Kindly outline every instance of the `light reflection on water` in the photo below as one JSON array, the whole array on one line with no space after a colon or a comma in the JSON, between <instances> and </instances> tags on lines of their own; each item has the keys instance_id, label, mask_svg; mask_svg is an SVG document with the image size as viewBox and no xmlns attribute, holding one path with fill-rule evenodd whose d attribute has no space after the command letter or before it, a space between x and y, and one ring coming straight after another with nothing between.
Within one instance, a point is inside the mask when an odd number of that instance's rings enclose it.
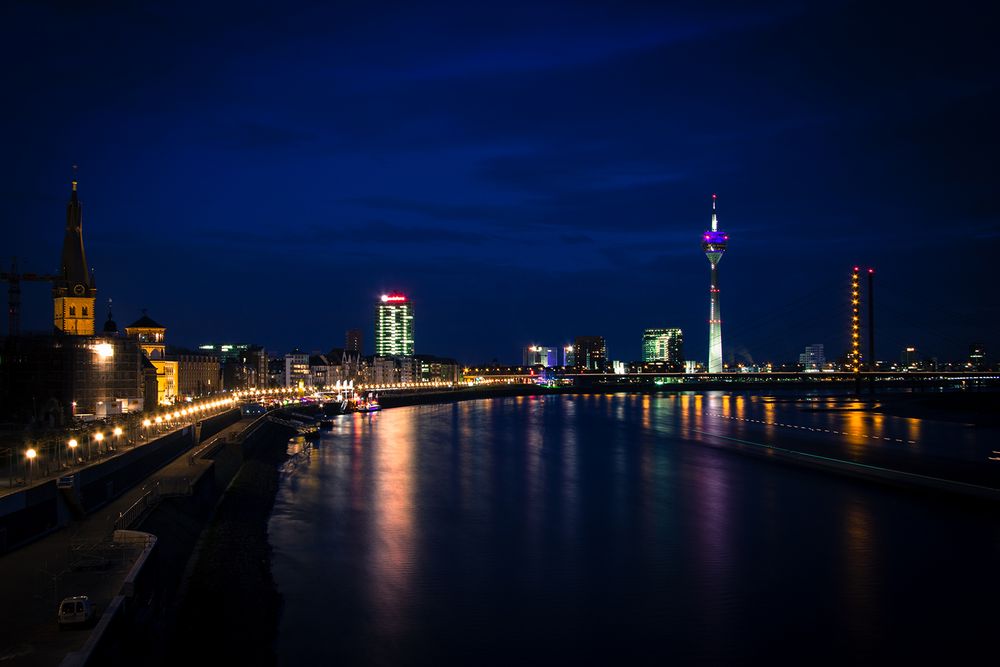
<instances>
[{"instance_id":1,"label":"light reflection on water","mask_svg":"<svg viewBox=\"0 0 1000 667\"><path fill-rule=\"evenodd\" d=\"M286 471L270 525L274 575L285 602L277 649L283 664L504 664L749 662L754 655L790 664L821 646L829 661L928 655L960 626L964 636L986 636L990 615L976 613L977 605L995 599L1000 588L992 571L1000 553L996 514L736 455L708 445L713 432L744 438L780 437L786 430L772 422L915 434L924 440L945 429L893 418L837 412L803 412L788 401L753 395L642 395L538 397L392 409L375 416L345 415L306 460ZM844 440L847 452L884 445L850 436ZM929 652L906 647L915 632L931 638Z\"/></svg>"}]
</instances>

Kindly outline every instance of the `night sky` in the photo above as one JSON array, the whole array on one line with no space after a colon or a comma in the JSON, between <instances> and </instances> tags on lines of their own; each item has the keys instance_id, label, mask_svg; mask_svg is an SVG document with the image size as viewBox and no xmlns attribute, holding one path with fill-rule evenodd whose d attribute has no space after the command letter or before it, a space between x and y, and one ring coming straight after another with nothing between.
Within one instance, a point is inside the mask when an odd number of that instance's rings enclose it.
<instances>
[{"instance_id":1,"label":"night sky","mask_svg":"<svg viewBox=\"0 0 1000 667\"><path fill-rule=\"evenodd\" d=\"M168 342L191 346L208 341L257 342L277 351L342 347L345 328L361 327L372 351L374 301L385 290L402 290L414 300L416 351L476 361L519 362L524 343L559 345L578 335L605 335L611 359L638 360L645 327L683 327L687 357L706 360L709 266L699 247L714 191L731 246L720 266L725 357L758 361L793 359L807 343L824 343L831 358L846 349L850 268L855 264L877 268L878 357L893 360L907 343L941 359L965 357L972 341L984 341L993 360L1000 354L996 259L1000 245L996 165L1000 138L1000 38L988 3L746 3L474 3L286 3L247 1L226 7L204 2L42 2L3 3L0 47L3 57L2 263L17 255L23 271L51 272L58 267L72 164L78 164L88 262L97 274L99 303L111 297L119 326L147 313L168 327ZM49 289L37 283L24 288L24 328L42 330L51 326Z\"/></svg>"}]
</instances>

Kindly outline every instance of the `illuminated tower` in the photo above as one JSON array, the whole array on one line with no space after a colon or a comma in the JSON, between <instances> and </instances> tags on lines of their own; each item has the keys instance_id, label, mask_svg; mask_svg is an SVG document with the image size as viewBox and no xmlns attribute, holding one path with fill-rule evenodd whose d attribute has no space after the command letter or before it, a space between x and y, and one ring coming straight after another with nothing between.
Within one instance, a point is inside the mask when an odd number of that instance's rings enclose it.
<instances>
[{"instance_id":1,"label":"illuminated tower","mask_svg":"<svg viewBox=\"0 0 1000 667\"><path fill-rule=\"evenodd\" d=\"M849 361L850 371L856 373L860 373L861 368L860 335L860 298L859 267L854 266L851 277L851 346L849 356Z\"/></svg>"},{"instance_id":2,"label":"illuminated tower","mask_svg":"<svg viewBox=\"0 0 1000 667\"><path fill-rule=\"evenodd\" d=\"M73 179L70 203L67 207L67 219L58 278L53 285L54 313L54 324L56 331L64 334L89 336L94 335L94 308L96 293L96 285L92 275L88 271L82 237L82 207L77 195L77 181Z\"/></svg>"},{"instance_id":3,"label":"illuminated tower","mask_svg":"<svg viewBox=\"0 0 1000 667\"><path fill-rule=\"evenodd\" d=\"M412 305L405 295L394 293L392 294L383 294L376 308L375 339L375 355L380 356L410 356L414 355L413 316Z\"/></svg>"},{"instance_id":4,"label":"illuminated tower","mask_svg":"<svg viewBox=\"0 0 1000 667\"><path fill-rule=\"evenodd\" d=\"M712 205L711 228L703 234L702 248L711 264L709 353L708 370L711 374L723 371L722 350L721 316L718 275L718 264L726 250L728 238L718 227L716 204L717 194L712 194Z\"/></svg>"}]
</instances>

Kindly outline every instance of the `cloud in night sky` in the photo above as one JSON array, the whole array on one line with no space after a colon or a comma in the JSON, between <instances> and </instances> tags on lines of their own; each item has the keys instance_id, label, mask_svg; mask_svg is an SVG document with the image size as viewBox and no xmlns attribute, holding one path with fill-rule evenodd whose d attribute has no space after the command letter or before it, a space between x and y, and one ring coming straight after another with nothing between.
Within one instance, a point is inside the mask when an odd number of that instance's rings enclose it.
<instances>
[{"instance_id":1,"label":"cloud in night sky","mask_svg":"<svg viewBox=\"0 0 1000 667\"><path fill-rule=\"evenodd\" d=\"M230 339L259 342L273 349L325 349L342 343L345 328L360 326L372 337L374 298L387 288L406 291L415 299L417 352L514 361L525 343L559 344L577 335L604 334L613 359L637 359L643 327L681 326L690 358L707 356L708 264L698 247L712 192L719 192L720 221L732 240L721 270L725 347L757 359L790 360L807 344L825 342L830 357L845 349L847 271L857 263L878 267L880 358L892 359L908 343L938 357L962 357L973 340L1000 351L1000 310L990 258L1000 247L995 159L1000 146L997 25L980 4L769 3L426 3L379 7L365 3L136 3L105 1L91 8L68 2L24 2L5 6L0 51L11 66L3 74L5 248L26 270L49 271L58 258L71 163L79 163L88 259L99 275L99 300L112 296L120 323L147 308L178 344ZM25 289L25 324L42 330L50 313L46 290Z\"/></svg>"}]
</instances>

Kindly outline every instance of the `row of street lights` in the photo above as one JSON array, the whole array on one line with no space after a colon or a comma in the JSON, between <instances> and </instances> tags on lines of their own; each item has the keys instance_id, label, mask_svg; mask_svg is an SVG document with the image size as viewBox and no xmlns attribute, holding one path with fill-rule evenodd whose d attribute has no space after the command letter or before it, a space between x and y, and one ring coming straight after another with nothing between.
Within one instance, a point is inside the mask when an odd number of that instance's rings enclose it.
<instances>
[{"instance_id":1,"label":"row of street lights","mask_svg":"<svg viewBox=\"0 0 1000 667\"><path fill-rule=\"evenodd\" d=\"M218 409L226 409L232 407L237 401L231 397L206 401L159 414L152 418L146 418L141 422L144 439L148 441L151 429L156 427L158 433L181 424L188 419L198 419ZM121 425L114 427L108 435L103 431L96 431L86 439L87 451L86 460L90 461L93 457L92 446L96 444L98 455L102 454L102 448L109 435L113 438L114 449L117 449L125 433ZM40 450L35 446L30 446L23 452L27 466L27 485L33 482L35 461L40 458ZM69 460L73 463L79 462L77 451L82 443L75 437L70 437L65 444L68 448ZM62 448L54 443L50 447L55 453L56 462L62 468ZM13 461L11 461L11 484L13 487Z\"/></svg>"},{"instance_id":2,"label":"row of street lights","mask_svg":"<svg viewBox=\"0 0 1000 667\"><path fill-rule=\"evenodd\" d=\"M226 409L234 405L236 400L233 396L191 405L172 411L167 411L152 418L145 418L142 423L144 438L148 441L150 429L156 428L157 433L162 432L163 429L172 427L188 418L199 418L207 413L220 408Z\"/></svg>"}]
</instances>

